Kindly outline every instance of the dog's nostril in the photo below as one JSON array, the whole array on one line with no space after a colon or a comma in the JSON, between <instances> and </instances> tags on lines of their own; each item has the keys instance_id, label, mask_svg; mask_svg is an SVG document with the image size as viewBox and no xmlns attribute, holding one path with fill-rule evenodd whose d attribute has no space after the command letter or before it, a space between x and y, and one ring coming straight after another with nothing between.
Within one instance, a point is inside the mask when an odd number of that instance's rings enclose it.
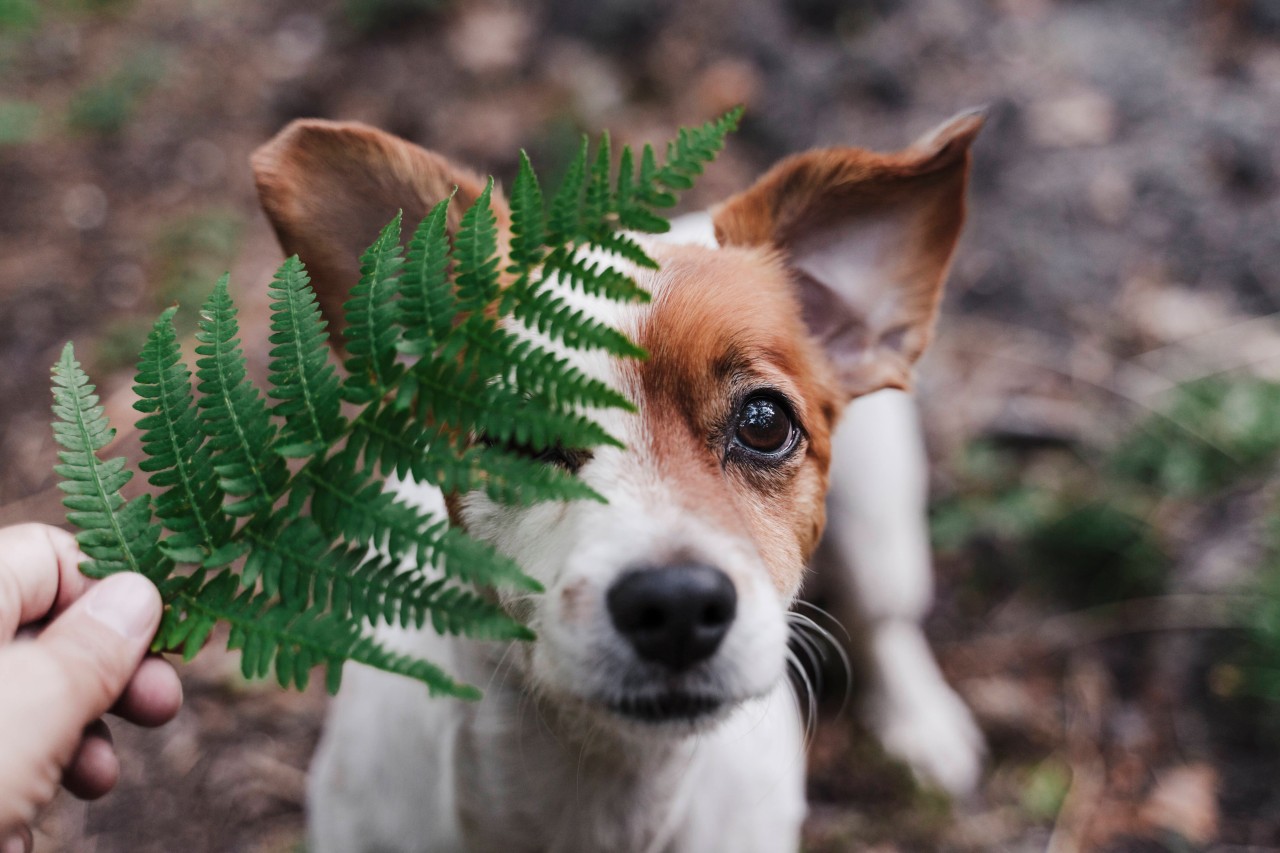
<instances>
[{"instance_id":1,"label":"dog's nostril","mask_svg":"<svg viewBox=\"0 0 1280 853\"><path fill-rule=\"evenodd\" d=\"M640 569L624 574L607 592L607 605L615 627L626 637L640 657L663 664L674 670L682 670L713 655L730 627L736 613L736 591L732 582L724 572L706 565L680 565Z\"/></svg>"}]
</instances>

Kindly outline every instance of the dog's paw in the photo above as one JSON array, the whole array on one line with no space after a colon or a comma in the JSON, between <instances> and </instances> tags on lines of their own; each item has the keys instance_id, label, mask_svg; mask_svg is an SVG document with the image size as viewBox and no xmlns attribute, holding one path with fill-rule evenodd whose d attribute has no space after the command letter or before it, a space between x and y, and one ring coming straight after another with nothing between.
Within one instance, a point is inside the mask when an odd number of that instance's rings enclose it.
<instances>
[{"instance_id":1,"label":"dog's paw","mask_svg":"<svg viewBox=\"0 0 1280 853\"><path fill-rule=\"evenodd\" d=\"M921 780L938 786L954 797L965 797L975 789L980 779L985 757L985 742L969 710L954 692L944 684L938 684L939 689L925 704L879 709L873 713L872 723L886 751L907 763Z\"/></svg>"},{"instance_id":2,"label":"dog's paw","mask_svg":"<svg viewBox=\"0 0 1280 853\"><path fill-rule=\"evenodd\" d=\"M905 761L923 781L939 786L954 797L963 797L975 789L980 779L986 751L984 739L969 709L943 678L918 626L904 622L879 627L872 636L876 673L876 686L869 702L869 723L887 752Z\"/></svg>"}]
</instances>

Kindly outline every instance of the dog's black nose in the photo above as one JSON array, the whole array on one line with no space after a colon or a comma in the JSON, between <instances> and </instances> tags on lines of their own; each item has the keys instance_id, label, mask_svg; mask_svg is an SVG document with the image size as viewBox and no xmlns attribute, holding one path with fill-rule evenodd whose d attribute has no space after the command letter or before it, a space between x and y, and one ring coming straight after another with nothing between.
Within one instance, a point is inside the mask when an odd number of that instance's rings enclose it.
<instances>
[{"instance_id":1,"label":"dog's black nose","mask_svg":"<svg viewBox=\"0 0 1280 853\"><path fill-rule=\"evenodd\" d=\"M702 565L680 565L639 569L629 572L616 581L607 593L607 603L610 615L618 631L628 639L640 657L663 664L674 671L683 670L711 656L716 651L735 618L737 598L735 587L727 575L718 569Z\"/></svg>"}]
</instances>

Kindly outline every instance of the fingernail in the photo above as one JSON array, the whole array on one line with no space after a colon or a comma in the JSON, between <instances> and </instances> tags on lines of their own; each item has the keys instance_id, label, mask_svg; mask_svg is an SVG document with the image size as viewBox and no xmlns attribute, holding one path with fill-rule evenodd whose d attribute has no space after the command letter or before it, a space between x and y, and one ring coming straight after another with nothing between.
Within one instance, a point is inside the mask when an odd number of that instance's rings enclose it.
<instances>
[{"instance_id":1,"label":"fingernail","mask_svg":"<svg viewBox=\"0 0 1280 853\"><path fill-rule=\"evenodd\" d=\"M134 639L149 639L154 626L154 616L157 604L157 598L154 586L143 576L128 571L108 577L97 584L85 597L86 611L97 620L125 638Z\"/></svg>"}]
</instances>

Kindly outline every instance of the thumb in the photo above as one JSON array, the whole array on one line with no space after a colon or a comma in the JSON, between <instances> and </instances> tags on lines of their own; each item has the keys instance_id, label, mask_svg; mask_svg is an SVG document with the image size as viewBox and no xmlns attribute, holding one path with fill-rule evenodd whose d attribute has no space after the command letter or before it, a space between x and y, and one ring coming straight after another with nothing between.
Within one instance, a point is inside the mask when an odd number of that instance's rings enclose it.
<instances>
[{"instance_id":1,"label":"thumb","mask_svg":"<svg viewBox=\"0 0 1280 853\"><path fill-rule=\"evenodd\" d=\"M52 800L63 772L75 755L84 727L107 711L124 690L143 657L159 623L161 608L160 595L148 579L136 573L121 573L100 581L49 625L36 640L15 642L0 649L0 838L7 829L34 819L36 810Z\"/></svg>"}]
</instances>

